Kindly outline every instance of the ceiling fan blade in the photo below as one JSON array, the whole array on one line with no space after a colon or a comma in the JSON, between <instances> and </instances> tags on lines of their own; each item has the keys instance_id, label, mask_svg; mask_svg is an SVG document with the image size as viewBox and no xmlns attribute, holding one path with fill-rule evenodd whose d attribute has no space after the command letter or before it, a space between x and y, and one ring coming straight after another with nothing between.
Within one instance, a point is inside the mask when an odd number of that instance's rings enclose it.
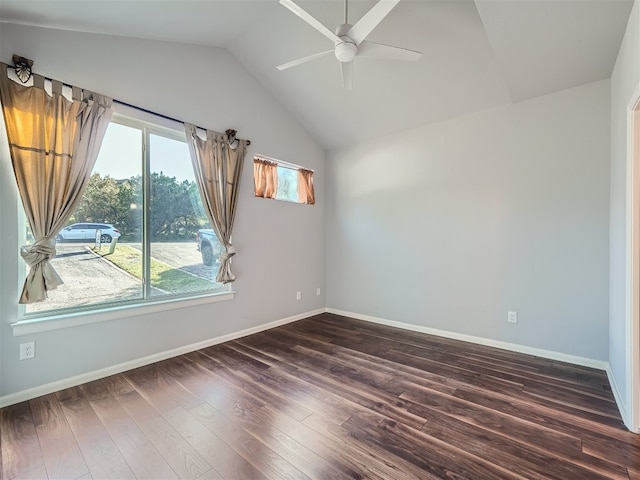
<instances>
[{"instance_id":1,"label":"ceiling fan blade","mask_svg":"<svg viewBox=\"0 0 640 480\"><path fill-rule=\"evenodd\" d=\"M278 66L276 68L281 71L295 66L304 63L334 52L333 48L332 50L329 50L304 57L294 60Z\"/></svg>"},{"instance_id":2,"label":"ceiling fan blade","mask_svg":"<svg viewBox=\"0 0 640 480\"><path fill-rule=\"evenodd\" d=\"M279 0L279 3L288 9L325 36L334 42L341 42L339 37L320 22L299 6L291 0Z\"/></svg>"},{"instance_id":3,"label":"ceiling fan blade","mask_svg":"<svg viewBox=\"0 0 640 480\"><path fill-rule=\"evenodd\" d=\"M342 76L344 88L351 90L353 86L353 61L348 62L341 62L340 64L341 66Z\"/></svg>"},{"instance_id":4,"label":"ceiling fan blade","mask_svg":"<svg viewBox=\"0 0 640 480\"><path fill-rule=\"evenodd\" d=\"M392 60L406 60L413 61L417 60L421 57L422 53L398 47L378 43L369 41L363 41L358 47L357 55L359 56Z\"/></svg>"},{"instance_id":5,"label":"ceiling fan blade","mask_svg":"<svg viewBox=\"0 0 640 480\"><path fill-rule=\"evenodd\" d=\"M381 0L376 4L350 29L347 34L358 46L369 34L388 14L399 2L401 0Z\"/></svg>"}]
</instances>

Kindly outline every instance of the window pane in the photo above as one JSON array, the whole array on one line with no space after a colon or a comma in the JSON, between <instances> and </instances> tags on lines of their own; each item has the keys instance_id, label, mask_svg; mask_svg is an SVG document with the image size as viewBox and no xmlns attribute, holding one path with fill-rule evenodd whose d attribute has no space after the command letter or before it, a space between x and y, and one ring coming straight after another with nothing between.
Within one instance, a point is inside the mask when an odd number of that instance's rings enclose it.
<instances>
[{"instance_id":1,"label":"window pane","mask_svg":"<svg viewBox=\"0 0 640 480\"><path fill-rule=\"evenodd\" d=\"M214 282L219 266L218 259L221 249L220 245L208 222L196 183L187 143L151 133L149 142L150 160L150 195L149 218L150 268L151 295L156 296L181 294L225 289L224 285Z\"/></svg>"},{"instance_id":2,"label":"window pane","mask_svg":"<svg viewBox=\"0 0 640 480\"><path fill-rule=\"evenodd\" d=\"M142 134L141 130L114 123L110 123L88 186L81 201L66 226L57 234L57 254L51 263L65 283L50 293L47 301L26 305L26 312L30 313L137 299L143 296L140 258L132 253L132 245L141 241L142 211L140 207L142 196L141 176L142 172ZM117 248L110 254L111 241ZM96 242L97 232L102 243Z\"/></svg>"},{"instance_id":3,"label":"window pane","mask_svg":"<svg viewBox=\"0 0 640 480\"><path fill-rule=\"evenodd\" d=\"M298 201L297 188L297 171L289 168L279 166L277 167L278 179L278 187L276 197L275 199L296 202Z\"/></svg>"}]
</instances>

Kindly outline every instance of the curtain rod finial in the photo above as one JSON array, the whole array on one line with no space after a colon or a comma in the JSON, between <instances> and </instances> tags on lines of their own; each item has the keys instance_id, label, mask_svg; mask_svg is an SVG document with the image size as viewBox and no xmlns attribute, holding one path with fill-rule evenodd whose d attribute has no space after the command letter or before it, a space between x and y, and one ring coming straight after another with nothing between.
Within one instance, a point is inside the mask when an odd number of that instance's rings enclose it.
<instances>
[{"instance_id":1,"label":"curtain rod finial","mask_svg":"<svg viewBox=\"0 0 640 480\"><path fill-rule=\"evenodd\" d=\"M224 132L227 136L227 141L229 145L238 145L234 142L236 142L237 138L236 137L237 131L233 129L228 129ZM246 145L248 146L252 143L248 140L246 140Z\"/></svg>"},{"instance_id":2,"label":"curtain rod finial","mask_svg":"<svg viewBox=\"0 0 640 480\"><path fill-rule=\"evenodd\" d=\"M22 83L26 83L32 76L32 72L33 60L28 59L15 54L12 55L12 60L14 64L14 69L16 74Z\"/></svg>"},{"instance_id":3,"label":"curtain rod finial","mask_svg":"<svg viewBox=\"0 0 640 480\"><path fill-rule=\"evenodd\" d=\"M237 131L232 129L227 129L225 133L226 133L227 137L227 142L230 147L235 150L239 144L236 138L236 135Z\"/></svg>"}]
</instances>

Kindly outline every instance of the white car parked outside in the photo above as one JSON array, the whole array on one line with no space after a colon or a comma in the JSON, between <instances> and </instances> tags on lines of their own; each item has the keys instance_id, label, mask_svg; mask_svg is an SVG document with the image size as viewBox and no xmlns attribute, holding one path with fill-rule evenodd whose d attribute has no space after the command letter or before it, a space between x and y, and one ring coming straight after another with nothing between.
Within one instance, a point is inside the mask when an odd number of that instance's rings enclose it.
<instances>
[{"instance_id":1,"label":"white car parked outside","mask_svg":"<svg viewBox=\"0 0 640 480\"><path fill-rule=\"evenodd\" d=\"M103 243L110 243L114 237L116 239L121 236L120 232L112 224L96 223L77 223L66 227L60 231L56 237L56 242L85 241L95 241L96 237L96 231L101 229L101 236L100 241Z\"/></svg>"}]
</instances>

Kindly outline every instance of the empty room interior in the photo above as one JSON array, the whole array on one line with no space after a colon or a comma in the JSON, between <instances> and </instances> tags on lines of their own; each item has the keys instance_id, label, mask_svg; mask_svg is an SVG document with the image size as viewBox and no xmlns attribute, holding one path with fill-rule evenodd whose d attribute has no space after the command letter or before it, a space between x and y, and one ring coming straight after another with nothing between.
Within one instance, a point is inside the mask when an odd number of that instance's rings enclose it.
<instances>
[{"instance_id":1,"label":"empty room interior","mask_svg":"<svg viewBox=\"0 0 640 480\"><path fill-rule=\"evenodd\" d=\"M640 479L640 3L636 0L150 0L146 1L0 0L0 362L0 479L188 478L193 479Z\"/></svg>"}]
</instances>

